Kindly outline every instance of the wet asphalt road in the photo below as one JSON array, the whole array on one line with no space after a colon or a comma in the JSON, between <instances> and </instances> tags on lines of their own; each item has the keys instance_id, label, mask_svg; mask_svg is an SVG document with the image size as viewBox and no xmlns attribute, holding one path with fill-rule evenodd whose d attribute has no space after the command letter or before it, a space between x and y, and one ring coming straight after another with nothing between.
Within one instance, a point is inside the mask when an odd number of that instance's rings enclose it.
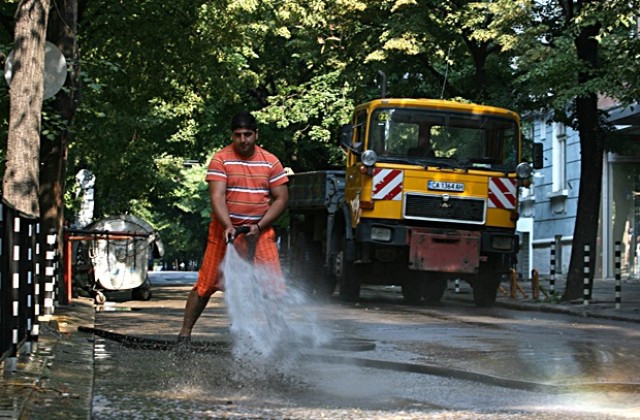
<instances>
[{"instance_id":1,"label":"wet asphalt road","mask_svg":"<svg viewBox=\"0 0 640 420\"><path fill-rule=\"evenodd\" d=\"M215 294L194 330L193 339L200 343L217 343L216 347L182 359L171 350L142 350L103 337L96 340L93 418L253 418L338 419L503 418L507 419L570 418L640 418L640 332L638 324L580 318L567 315L517 311L500 308L479 310L468 304L446 300L436 307L409 307L402 304L398 288L366 289L359 304L345 304L336 300L310 301L288 308L286 324L292 331L309 330L296 324L308 319L310 313L331 339L324 345L315 347L307 342L284 342L267 358L259 354L237 357L233 350L226 305L221 294ZM96 313L96 328L143 338L172 341L179 328L184 304L191 282L167 278L154 281L154 298L149 302L130 301L127 296L112 295L105 311Z\"/></svg>"}]
</instances>

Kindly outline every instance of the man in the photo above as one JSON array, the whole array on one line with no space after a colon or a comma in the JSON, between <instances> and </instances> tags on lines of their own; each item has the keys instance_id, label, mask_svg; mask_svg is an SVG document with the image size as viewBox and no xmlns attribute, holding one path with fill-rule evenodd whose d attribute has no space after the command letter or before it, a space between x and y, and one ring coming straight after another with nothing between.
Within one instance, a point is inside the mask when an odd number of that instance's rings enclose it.
<instances>
[{"instance_id":1,"label":"man","mask_svg":"<svg viewBox=\"0 0 640 420\"><path fill-rule=\"evenodd\" d=\"M189 346L192 329L208 302L211 295L224 288L222 275L219 271L219 267L224 257L228 242L234 239L238 227L247 225L248 231L233 242L239 251L250 246L254 249L254 263L265 266L277 276L282 279L282 272L279 260L275 232L271 225L286 208L288 199L287 175L280 161L271 153L256 145L258 134L256 119L248 112L240 112L233 117L231 123L232 143L216 153L210 161L206 178L208 183L212 208L212 219L209 225L208 241L197 282L189 294L187 299L182 326L178 336L178 349Z\"/></svg>"}]
</instances>

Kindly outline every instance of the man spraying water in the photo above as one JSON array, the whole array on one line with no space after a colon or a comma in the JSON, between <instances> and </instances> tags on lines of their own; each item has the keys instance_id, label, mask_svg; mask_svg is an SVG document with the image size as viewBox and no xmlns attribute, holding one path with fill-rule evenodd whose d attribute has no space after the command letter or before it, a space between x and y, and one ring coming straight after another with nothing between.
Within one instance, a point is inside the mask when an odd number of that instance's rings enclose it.
<instances>
[{"instance_id":1,"label":"man spraying water","mask_svg":"<svg viewBox=\"0 0 640 420\"><path fill-rule=\"evenodd\" d=\"M231 240L238 253L246 257L251 250L253 264L269 277L269 283L274 294L284 293L284 285L274 230L271 225L280 216L287 206L288 196L287 184L288 178L282 164L277 157L256 144L258 133L256 119L248 112L239 112L231 119L232 143L214 154L209 164L206 178L209 188L212 211L212 219L209 225L207 245L196 283L187 298L182 327L178 336L178 349L189 349L192 330L214 292L225 290L223 271L221 265ZM237 230L240 226L245 233L237 236Z\"/></svg>"}]
</instances>

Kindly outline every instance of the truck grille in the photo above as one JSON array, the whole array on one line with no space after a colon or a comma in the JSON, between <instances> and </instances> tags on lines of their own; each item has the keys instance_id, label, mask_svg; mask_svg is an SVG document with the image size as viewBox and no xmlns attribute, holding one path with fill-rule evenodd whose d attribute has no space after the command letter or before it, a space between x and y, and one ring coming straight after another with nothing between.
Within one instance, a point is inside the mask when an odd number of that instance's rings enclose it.
<instances>
[{"instance_id":1,"label":"truck grille","mask_svg":"<svg viewBox=\"0 0 640 420\"><path fill-rule=\"evenodd\" d=\"M428 195L407 193L404 197L404 217L408 219L433 220L446 221L457 223L465 223L482 224L485 220L485 200L476 198L465 198L449 196L447 201L444 200L444 195Z\"/></svg>"}]
</instances>

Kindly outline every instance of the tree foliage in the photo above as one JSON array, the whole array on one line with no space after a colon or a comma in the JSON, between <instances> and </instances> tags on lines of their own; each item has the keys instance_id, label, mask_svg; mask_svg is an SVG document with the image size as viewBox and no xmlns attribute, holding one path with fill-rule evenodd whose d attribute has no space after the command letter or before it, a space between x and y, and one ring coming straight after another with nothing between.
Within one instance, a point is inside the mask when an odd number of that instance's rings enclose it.
<instances>
[{"instance_id":1,"label":"tree foliage","mask_svg":"<svg viewBox=\"0 0 640 420\"><path fill-rule=\"evenodd\" d=\"M155 0L80 1L78 44L80 49L82 97L71 131L68 174L70 181L79 169L88 168L96 174L96 217L131 212L147 219L159 228L172 258L198 258L205 241L209 206L202 172L212 153L229 142L228 127L230 116L240 108L255 111L260 123L259 142L295 171L321 169L341 165L343 157L335 142L335 130L346 121L355 104L380 96L379 69L388 76L390 96L454 98L507 107L520 112L552 110L556 118L579 129L587 152L594 143L580 123L579 100L592 101L596 94L605 94L629 104L637 100L639 83L636 68L639 50L635 20L638 9L636 1L502 0L483 1L447 0L176 0L168 3ZM0 4L0 24L9 25L16 3ZM7 98L0 89L0 131L7 128ZM594 63L580 53L580 41L596 47L598 56ZM0 31L0 46L5 52L12 38ZM597 209L588 203L585 211L597 214ZM72 200L68 199L69 212L73 212ZM583 110L593 106L583 101Z\"/></svg>"}]
</instances>

